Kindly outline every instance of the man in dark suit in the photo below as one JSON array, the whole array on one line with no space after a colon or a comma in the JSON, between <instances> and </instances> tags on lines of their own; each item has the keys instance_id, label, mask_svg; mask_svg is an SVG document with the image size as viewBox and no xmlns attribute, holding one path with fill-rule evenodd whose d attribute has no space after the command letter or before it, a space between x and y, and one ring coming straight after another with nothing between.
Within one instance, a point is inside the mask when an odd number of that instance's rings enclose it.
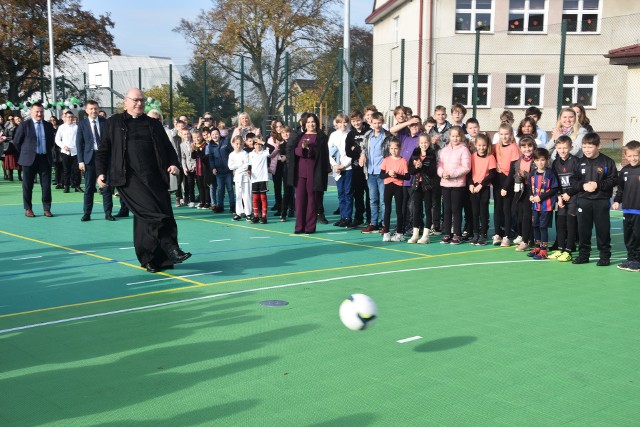
<instances>
[{"instance_id":1,"label":"man in dark suit","mask_svg":"<svg viewBox=\"0 0 640 427\"><path fill-rule=\"evenodd\" d=\"M44 216L52 218L51 207L52 198L51 193L51 169L53 161L54 130L51 124L44 120L44 109L41 103L37 102L31 106L31 118L24 121L16 130L13 140L18 152L18 164L22 166L23 174L23 180L22 184L24 209L26 217L35 217L32 207L32 196L34 181L37 173L40 177L40 182L42 190L42 199Z\"/></svg>"},{"instance_id":2,"label":"man in dark suit","mask_svg":"<svg viewBox=\"0 0 640 427\"><path fill-rule=\"evenodd\" d=\"M86 104L85 110L87 118L79 122L76 137L76 143L79 169L84 172L85 176L84 202L83 207L83 215L80 221L89 221L92 211L96 189L96 172L94 152L98 150L102 143L101 136L106 133L107 120L98 116L99 110L99 106L97 102L93 100L88 100ZM110 185L99 189L103 199L103 207L105 214L105 219L109 221L115 221L115 217L112 214L113 203Z\"/></svg>"}]
</instances>

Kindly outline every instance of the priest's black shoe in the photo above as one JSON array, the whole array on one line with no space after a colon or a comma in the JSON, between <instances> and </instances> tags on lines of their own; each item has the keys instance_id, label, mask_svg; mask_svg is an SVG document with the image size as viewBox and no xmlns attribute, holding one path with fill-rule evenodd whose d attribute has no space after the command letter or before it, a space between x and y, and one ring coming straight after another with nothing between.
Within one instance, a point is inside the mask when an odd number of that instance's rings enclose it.
<instances>
[{"instance_id":1,"label":"priest's black shoe","mask_svg":"<svg viewBox=\"0 0 640 427\"><path fill-rule=\"evenodd\" d=\"M148 272L152 273L156 273L161 271L161 268L154 263L153 262L149 262L143 266L147 271Z\"/></svg>"},{"instance_id":2,"label":"priest's black shoe","mask_svg":"<svg viewBox=\"0 0 640 427\"><path fill-rule=\"evenodd\" d=\"M109 221L116 221L116 218L114 216L110 214L106 214L105 217L106 220Z\"/></svg>"},{"instance_id":3,"label":"priest's black shoe","mask_svg":"<svg viewBox=\"0 0 640 427\"><path fill-rule=\"evenodd\" d=\"M181 263L190 258L192 254L188 252L183 252L180 248L176 248L169 253L169 258L172 263L176 264Z\"/></svg>"},{"instance_id":4,"label":"priest's black shoe","mask_svg":"<svg viewBox=\"0 0 640 427\"><path fill-rule=\"evenodd\" d=\"M115 216L116 218L127 217L129 216L129 213L121 210Z\"/></svg>"},{"instance_id":5,"label":"priest's black shoe","mask_svg":"<svg viewBox=\"0 0 640 427\"><path fill-rule=\"evenodd\" d=\"M86 214L84 214L81 219L82 222L90 221L91 220L90 215Z\"/></svg>"}]
</instances>

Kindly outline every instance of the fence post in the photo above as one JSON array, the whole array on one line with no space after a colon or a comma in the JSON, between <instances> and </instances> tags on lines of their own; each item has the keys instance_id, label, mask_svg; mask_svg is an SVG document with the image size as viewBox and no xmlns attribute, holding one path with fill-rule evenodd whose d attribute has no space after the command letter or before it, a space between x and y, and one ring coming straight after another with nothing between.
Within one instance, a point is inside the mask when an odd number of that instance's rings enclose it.
<instances>
[{"instance_id":1,"label":"fence post","mask_svg":"<svg viewBox=\"0 0 640 427\"><path fill-rule=\"evenodd\" d=\"M138 82L139 80L138 86L141 91L142 89L142 69L140 66L138 69Z\"/></svg>"},{"instance_id":2,"label":"fence post","mask_svg":"<svg viewBox=\"0 0 640 427\"><path fill-rule=\"evenodd\" d=\"M285 52L285 95L284 104L285 122L288 127L290 125L289 116L289 52Z\"/></svg>"},{"instance_id":3,"label":"fence post","mask_svg":"<svg viewBox=\"0 0 640 427\"><path fill-rule=\"evenodd\" d=\"M207 96L207 78L206 61L207 60L203 61L203 83L202 104L202 113L203 117L204 115L207 110L207 102L206 104Z\"/></svg>"},{"instance_id":4,"label":"fence post","mask_svg":"<svg viewBox=\"0 0 640 427\"><path fill-rule=\"evenodd\" d=\"M240 82L241 88L240 111L244 113L244 56L240 56L241 69Z\"/></svg>"},{"instance_id":5,"label":"fence post","mask_svg":"<svg viewBox=\"0 0 640 427\"><path fill-rule=\"evenodd\" d=\"M83 72L83 76L84 100L85 105L87 101L87 76L86 72Z\"/></svg>"},{"instance_id":6,"label":"fence post","mask_svg":"<svg viewBox=\"0 0 640 427\"><path fill-rule=\"evenodd\" d=\"M561 45L560 58L558 84L557 107L556 117L559 116L560 112L562 108L563 100L564 71L565 61L566 35L567 31L567 20L563 18L561 29Z\"/></svg>"},{"instance_id":7,"label":"fence post","mask_svg":"<svg viewBox=\"0 0 640 427\"><path fill-rule=\"evenodd\" d=\"M111 110L111 114L114 114L114 101L113 82L113 70L110 70L110 89L111 87L110 94Z\"/></svg>"},{"instance_id":8,"label":"fence post","mask_svg":"<svg viewBox=\"0 0 640 427\"><path fill-rule=\"evenodd\" d=\"M480 37L480 27L476 27L475 50L475 58L473 80L472 104L473 108L472 117L476 119L478 92L479 63Z\"/></svg>"},{"instance_id":9,"label":"fence post","mask_svg":"<svg viewBox=\"0 0 640 427\"><path fill-rule=\"evenodd\" d=\"M338 75L338 88L337 105L337 109L338 113L347 114L343 110L343 103L342 103L344 84L344 68L343 64L344 56L344 49L340 47L338 56L339 54L338 62L339 66Z\"/></svg>"},{"instance_id":10,"label":"fence post","mask_svg":"<svg viewBox=\"0 0 640 427\"><path fill-rule=\"evenodd\" d=\"M172 77L173 79L172 72L172 64L169 64L169 127L173 126L173 90Z\"/></svg>"},{"instance_id":11,"label":"fence post","mask_svg":"<svg viewBox=\"0 0 640 427\"><path fill-rule=\"evenodd\" d=\"M43 62L43 45L44 41L43 39L39 39L38 41L39 45L40 63L40 86L41 98L40 96L41 101L44 101L44 83Z\"/></svg>"},{"instance_id":12,"label":"fence post","mask_svg":"<svg viewBox=\"0 0 640 427\"><path fill-rule=\"evenodd\" d=\"M405 38L401 39L400 54L400 74L399 105L404 105L404 74L405 52Z\"/></svg>"}]
</instances>

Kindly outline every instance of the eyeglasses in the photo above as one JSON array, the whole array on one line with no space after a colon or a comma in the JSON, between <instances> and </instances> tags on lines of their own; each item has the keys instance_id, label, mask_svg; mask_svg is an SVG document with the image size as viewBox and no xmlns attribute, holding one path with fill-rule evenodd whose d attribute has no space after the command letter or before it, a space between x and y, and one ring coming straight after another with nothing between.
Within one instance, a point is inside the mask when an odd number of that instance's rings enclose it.
<instances>
[{"instance_id":1,"label":"eyeglasses","mask_svg":"<svg viewBox=\"0 0 640 427\"><path fill-rule=\"evenodd\" d=\"M141 102L139 103L141 103L145 102L145 98L132 98L127 96L127 98L128 98L135 103Z\"/></svg>"},{"instance_id":2,"label":"eyeglasses","mask_svg":"<svg viewBox=\"0 0 640 427\"><path fill-rule=\"evenodd\" d=\"M211 121L212 119L212 117L204 117L204 120L207 121Z\"/></svg>"}]
</instances>

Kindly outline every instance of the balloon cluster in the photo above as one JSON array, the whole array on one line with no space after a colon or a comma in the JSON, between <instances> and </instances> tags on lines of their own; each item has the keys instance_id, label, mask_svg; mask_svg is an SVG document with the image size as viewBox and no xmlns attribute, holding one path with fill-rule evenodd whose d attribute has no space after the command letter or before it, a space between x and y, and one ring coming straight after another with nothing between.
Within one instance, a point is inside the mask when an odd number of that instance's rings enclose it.
<instances>
[{"instance_id":1,"label":"balloon cluster","mask_svg":"<svg viewBox=\"0 0 640 427\"><path fill-rule=\"evenodd\" d=\"M154 109L162 113L160 108L161 104L159 100L149 97L146 100L145 105L145 109L144 110L147 114L150 110Z\"/></svg>"},{"instance_id":2,"label":"balloon cluster","mask_svg":"<svg viewBox=\"0 0 640 427\"><path fill-rule=\"evenodd\" d=\"M43 108L48 109L73 109L82 108L84 105L81 99L75 97L71 97L65 101L61 101L54 103L50 103L46 101L42 102ZM27 110L37 101L28 101L20 103L14 103L8 100L7 102L0 104L0 110L13 109Z\"/></svg>"}]
</instances>

